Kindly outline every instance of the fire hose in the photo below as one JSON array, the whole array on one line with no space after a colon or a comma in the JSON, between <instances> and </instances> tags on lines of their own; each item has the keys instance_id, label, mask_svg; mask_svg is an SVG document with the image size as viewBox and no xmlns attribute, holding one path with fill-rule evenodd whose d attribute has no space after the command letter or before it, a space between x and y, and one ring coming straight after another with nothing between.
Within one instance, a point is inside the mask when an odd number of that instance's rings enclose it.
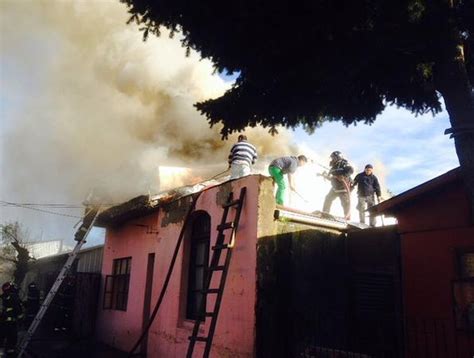
<instances>
[{"instance_id":1,"label":"fire hose","mask_svg":"<svg viewBox=\"0 0 474 358\"><path fill-rule=\"evenodd\" d=\"M179 235L171 261L168 270L167 274L165 279L157 302L149 319L145 328L133 347L128 353L128 357L133 357L135 351L140 345L147 334L158 312L159 307L160 307L167 289L174 267L184 235L188 222L190 216L194 210L197 201L199 197L202 192L198 192L195 196L193 201L188 211Z\"/></svg>"},{"instance_id":2,"label":"fire hose","mask_svg":"<svg viewBox=\"0 0 474 358\"><path fill-rule=\"evenodd\" d=\"M304 202L309 203L311 203L306 199L298 192L294 189L291 189L294 193L298 195Z\"/></svg>"},{"instance_id":3,"label":"fire hose","mask_svg":"<svg viewBox=\"0 0 474 358\"><path fill-rule=\"evenodd\" d=\"M188 221L190 216L194 210L197 201L203 191L200 191L194 195L194 199L187 213L182 227L180 232L170 264L168 268L168 271L161 290L158 300L148 321L140 336L133 347L128 353L128 357L133 357L135 352L146 336L156 316L164 298L174 267L184 236L185 231L187 227ZM205 181L209 181L221 176L226 173L229 169L224 170L226 171L221 172L210 178ZM209 187L205 189L209 189Z\"/></svg>"}]
</instances>

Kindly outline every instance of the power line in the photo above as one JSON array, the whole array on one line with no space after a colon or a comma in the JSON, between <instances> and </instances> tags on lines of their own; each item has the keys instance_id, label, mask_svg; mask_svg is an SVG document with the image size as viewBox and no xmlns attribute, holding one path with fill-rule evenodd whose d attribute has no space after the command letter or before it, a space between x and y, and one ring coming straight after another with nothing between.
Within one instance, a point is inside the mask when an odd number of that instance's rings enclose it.
<instances>
[{"instance_id":1,"label":"power line","mask_svg":"<svg viewBox=\"0 0 474 358\"><path fill-rule=\"evenodd\" d=\"M81 208L85 207L83 205L63 204L52 204L32 203L20 203L6 202L2 202L0 205L5 206L14 205L18 205L32 207L46 207L64 209L72 209Z\"/></svg>"},{"instance_id":2,"label":"power line","mask_svg":"<svg viewBox=\"0 0 474 358\"><path fill-rule=\"evenodd\" d=\"M83 216L79 216L61 213L48 210L46 210L31 206L8 202L0 200L0 204L2 204L2 206L9 207L16 207L28 209L44 213L61 216L75 218L81 219L82 217Z\"/></svg>"},{"instance_id":3,"label":"power line","mask_svg":"<svg viewBox=\"0 0 474 358\"><path fill-rule=\"evenodd\" d=\"M18 205L22 206L35 207L57 208L64 209L80 209L85 207L87 205L81 204L73 204L51 203L26 203L14 202L4 201L0 200L0 206L14 206ZM100 205L105 206L114 206L120 204L118 203L100 203Z\"/></svg>"}]
</instances>

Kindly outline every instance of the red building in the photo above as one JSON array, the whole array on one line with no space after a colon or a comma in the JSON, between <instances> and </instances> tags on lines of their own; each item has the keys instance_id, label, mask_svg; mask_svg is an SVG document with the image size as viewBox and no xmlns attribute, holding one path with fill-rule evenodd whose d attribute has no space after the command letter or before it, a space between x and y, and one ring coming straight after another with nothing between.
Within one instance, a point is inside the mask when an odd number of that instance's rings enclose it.
<instances>
[{"instance_id":1,"label":"red building","mask_svg":"<svg viewBox=\"0 0 474 358\"><path fill-rule=\"evenodd\" d=\"M398 221L398 232L400 239L402 278L402 296L405 321L405 344L407 357L474 357L474 232L473 215L459 167L390 199L371 209L373 213L395 216Z\"/></svg>"}]
</instances>

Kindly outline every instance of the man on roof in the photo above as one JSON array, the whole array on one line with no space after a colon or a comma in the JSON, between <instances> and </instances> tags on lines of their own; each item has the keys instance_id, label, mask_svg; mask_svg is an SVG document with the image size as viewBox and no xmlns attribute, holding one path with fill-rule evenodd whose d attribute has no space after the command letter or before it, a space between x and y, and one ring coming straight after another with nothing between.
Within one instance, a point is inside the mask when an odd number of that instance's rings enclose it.
<instances>
[{"instance_id":1,"label":"man on roof","mask_svg":"<svg viewBox=\"0 0 474 358\"><path fill-rule=\"evenodd\" d=\"M351 176L354 171L346 159L344 159L340 151L333 151L330 156L330 172L324 175L331 182L331 188L325 198L323 206L323 213L330 213L332 202L337 198L339 198L344 212L344 216L346 220L350 220L350 203L351 181Z\"/></svg>"},{"instance_id":2,"label":"man on roof","mask_svg":"<svg viewBox=\"0 0 474 358\"><path fill-rule=\"evenodd\" d=\"M236 179L245 176L249 175L251 172L251 165L255 164L257 157L257 153L256 149L252 144L247 141L246 135L241 134L238 138L238 142L233 145L230 152L228 159L229 166L231 170L231 174L230 179Z\"/></svg>"},{"instance_id":3,"label":"man on roof","mask_svg":"<svg viewBox=\"0 0 474 358\"><path fill-rule=\"evenodd\" d=\"M352 184L352 189L357 186L358 203L357 207L359 214L360 222L365 224L365 215L366 209L370 208L375 204L374 199L374 194L376 194L379 202L381 199L381 191L379 182L377 178L373 173L373 167L371 164L367 164L363 172L357 174ZM371 215L370 218L370 226L376 226L376 220L375 216Z\"/></svg>"},{"instance_id":4,"label":"man on roof","mask_svg":"<svg viewBox=\"0 0 474 358\"><path fill-rule=\"evenodd\" d=\"M287 175L289 184L291 190L296 191L294 184L292 175L296 172L297 168L302 166L307 163L307 158L303 154L298 156L287 156L278 158L272 161L269 166L269 172L271 176L277 185L276 200L276 204L283 205L285 196L286 186L284 175Z\"/></svg>"}]
</instances>

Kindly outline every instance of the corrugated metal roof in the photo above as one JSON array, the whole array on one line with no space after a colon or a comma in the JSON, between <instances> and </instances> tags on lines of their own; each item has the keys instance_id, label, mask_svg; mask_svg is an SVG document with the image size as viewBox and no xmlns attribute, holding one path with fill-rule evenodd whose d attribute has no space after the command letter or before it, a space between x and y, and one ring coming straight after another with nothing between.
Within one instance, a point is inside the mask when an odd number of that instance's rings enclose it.
<instances>
[{"instance_id":1,"label":"corrugated metal roof","mask_svg":"<svg viewBox=\"0 0 474 358\"><path fill-rule=\"evenodd\" d=\"M276 220L283 220L297 222L314 226L346 231L349 229L361 229L369 227L363 224L350 222L342 218L325 213L317 211L310 213L282 206L277 205L277 209L275 211L274 216Z\"/></svg>"}]
</instances>

